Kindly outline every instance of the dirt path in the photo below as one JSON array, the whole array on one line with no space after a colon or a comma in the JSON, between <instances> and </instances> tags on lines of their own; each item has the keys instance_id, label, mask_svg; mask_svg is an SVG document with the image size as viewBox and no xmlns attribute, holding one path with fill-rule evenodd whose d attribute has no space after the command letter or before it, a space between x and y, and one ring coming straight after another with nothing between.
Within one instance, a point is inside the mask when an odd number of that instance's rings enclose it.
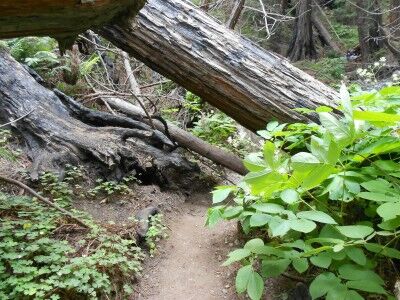
<instances>
[{"instance_id":1,"label":"dirt path","mask_svg":"<svg viewBox=\"0 0 400 300\"><path fill-rule=\"evenodd\" d=\"M139 285L140 295L137 299L156 300L189 300L238 299L232 285L234 281L234 270L221 265L227 253L238 245L236 223L222 223L212 230L204 227L205 215L208 207L198 202L194 203L193 199L183 205L183 211L180 217L175 217L168 222L169 230L169 238L160 245L161 252L155 259L151 259L144 267L144 273Z\"/></svg>"}]
</instances>

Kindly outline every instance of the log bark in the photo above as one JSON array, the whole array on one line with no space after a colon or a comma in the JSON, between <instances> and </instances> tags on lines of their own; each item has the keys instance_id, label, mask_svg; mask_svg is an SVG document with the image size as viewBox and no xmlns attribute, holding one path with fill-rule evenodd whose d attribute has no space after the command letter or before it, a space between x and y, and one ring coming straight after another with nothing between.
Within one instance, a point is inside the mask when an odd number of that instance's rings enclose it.
<instances>
[{"instance_id":1,"label":"log bark","mask_svg":"<svg viewBox=\"0 0 400 300\"><path fill-rule=\"evenodd\" d=\"M152 130L148 125L142 122L128 118L91 110L82 106L69 97L56 90L51 91L38 83L25 68L13 59L9 54L2 50L0 54L0 118L2 122L8 122L26 116L17 122L11 124L14 130L20 133L27 145L27 152L33 161L30 173L32 179L37 179L40 172L45 170L60 171L67 164L76 165L82 163L92 164L93 170L98 170L100 174L109 179L120 179L128 174L134 174L144 181L167 185L176 183L181 186L189 185L189 181L184 179L195 175L197 168L180 155L170 151L173 146L167 137L159 131Z\"/></svg>"},{"instance_id":2,"label":"log bark","mask_svg":"<svg viewBox=\"0 0 400 300\"><path fill-rule=\"evenodd\" d=\"M22 36L52 36L62 41L73 40L78 34L83 32L90 28L96 28L115 21L127 18L136 14L139 9L144 5L145 0L0 0L0 39Z\"/></svg>"},{"instance_id":3,"label":"log bark","mask_svg":"<svg viewBox=\"0 0 400 300\"><path fill-rule=\"evenodd\" d=\"M265 50L230 30L185 0L150 0L129 26L113 25L101 29L99 33L114 44L153 69L198 95L233 118L247 128L254 130L263 129L268 120L275 119L283 121L307 121L313 118L293 111L297 107L315 108L321 105L333 106L339 97L335 91L290 64L285 58Z\"/></svg>"}]
</instances>

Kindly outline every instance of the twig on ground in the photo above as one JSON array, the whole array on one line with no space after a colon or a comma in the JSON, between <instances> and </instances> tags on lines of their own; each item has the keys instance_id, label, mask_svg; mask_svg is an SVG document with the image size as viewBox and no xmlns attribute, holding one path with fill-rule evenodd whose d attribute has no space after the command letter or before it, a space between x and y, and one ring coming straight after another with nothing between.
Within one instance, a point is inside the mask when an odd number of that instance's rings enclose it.
<instances>
[{"instance_id":1,"label":"twig on ground","mask_svg":"<svg viewBox=\"0 0 400 300\"><path fill-rule=\"evenodd\" d=\"M24 115L20 117L15 120L13 120L7 123L0 125L0 128L10 125L26 117L34 111L36 109L33 109Z\"/></svg>"},{"instance_id":2,"label":"twig on ground","mask_svg":"<svg viewBox=\"0 0 400 300\"><path fill-rule=\"evenodd\" d=\"M23 189L30 194L35 197L42 202L54 208L77 222L77 223L86 228L90 227L70 212L52 202L48 199L44 197L39 194L34 190L20 181L6 177L0 175L0 180L7 182L7 183L15 185Z\"/></svg>"}]
</instances>

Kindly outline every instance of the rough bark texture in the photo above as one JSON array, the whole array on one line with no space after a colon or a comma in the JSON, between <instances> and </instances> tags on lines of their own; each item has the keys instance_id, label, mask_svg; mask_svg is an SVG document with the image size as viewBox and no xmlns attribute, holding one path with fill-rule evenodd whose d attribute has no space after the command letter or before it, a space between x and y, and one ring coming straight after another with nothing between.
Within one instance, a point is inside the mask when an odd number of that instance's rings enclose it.
<instances>
[{"instance_id":1,"label":"rough bark texture","mask_svg":"<svg viewBox=\"0 0 400 300\"><path fill-rule=\"evenodd\" d=\"M319 16L319 11L315 10L312 15L312 22L318 33L323 44L328 46L332 48L335 52L340 53L341 51L340 46L337 44L327 28L326 27Z\"/></svg>"},{"instance_id":2,"label":"rough bark texture","mask_svg":"<svg viewBox=\"0 0 400 300\"><path fill-rule=\"evenodd\" d=\"M243 8L244 8L245 0L237 0L226 24L228 28L233 29L234 29L241 15Z\"/></svg>"},{"instance_id":3,"label":"rough bark texture","mask_svg":"<svg viewBox=\"0 0 400 300\"><path fill-rule=\"evenodd\" d=\"M289 47L288 56L291 61L297 61L309 58L313 59L316 58L317 54L313 38L312 21L312 5L311 0L299 0L296 11L296 19L294 27L294 32L291 44Z\"/></svg>"},{"instance_id":4,"label":"rough bark texture","mask_svg":"<svg viewBox=\"0 0 400 300\"><path fill-rule=\"evenodd\" d=\"M43 170L60 170L67 164L77 164L83 162L94 162L100 173L109 178L119 178L132 173L141 174L143 179L161 184L176 182L184 184L184 177L189 178L194 175L195 167L181 156L176 153L169 152L168 148L172 146L168 139L161 132L153 130L145 123L127 118L90 110L77 103L72 99L57 91L52 92L41 85L18 63L4 51L0 51L0 118L2 122L8 122L30 113L25 117L12 124L13 128L21 134L26 143L28 152L33 162L31 172L31 177L36 180L39 172Z\"/></svg>"},{"instance_id":5,"label":"rough bark texture","mask_svg":"<svg viewBox=\"0 0 400 300\"><path fill-rule=\"evenodd\" d=\"M400 39L400 0L391 0L391 9L388 20L389 22L388 27L390 28L389 31L391 33L391 37Z\"/></svg>"},{"instance_id":6,"label":"rough bark texture","mask_svg":"<svg viewBox=\"0 0 400 300\"><path fill-rule=\"evenodd\" d=\"M225 167L242 175L244 175L248 172L244 166L242 161L240 158L233 154L208 143L175 125L169 122L164 123L157 119L153 119L153 123L157 129L168 135L180 146L209 159L215 163ZM146 120L146 114L141 108L118 98L108 98L104 100L109 103L111 107L118 109L129 116L143 118L143 121L149 124L148 120Z\"/></svg>"},{"instance_id":7,"label":"rough bark texture","mask_svg":"<svg viewBox=\"0 0 400 300\"><path fill-rule=\"evenodd\" d=\"M261 48L227 28L188 2L180 0L150 0L138 14L131 26L114 25L103 28L100 32L104 37L145 64L191 91L232 117L244 126L255 131L264 127L268 120L275 118L282 121L301 121L310 119L292 110L297 107L314 108L321 105L332 105L338 97L335 91L290 64L285 58Z\"/></svg>"},{"instance_id":8,"label":"rough bark texture","mask_svg":"<svg viewBox=\"0 0 400 300\"><path fill-rule=\"evenodd\" d=\"M0 0L0 39L5 38L11 38L19 36L49 35L63 41L73 39L77 34L81 33L90 28L95 28L136 14L139 9L144 5L145 0Z\"/></svg>"},{"instance_id":9,"label":"rough bark texture","mask_svg":"<svg viewBox=\"0 0 400 300\"><path fill-rule=\"evenodd\" d=\"M364 63L368 61L370 56L371 52L369 44L369 29L368 14L366 10L368 10L368 1L362 0L357 0L357 21L359 41L361 56L361 58Z\"/></svg>"}]
</instances>

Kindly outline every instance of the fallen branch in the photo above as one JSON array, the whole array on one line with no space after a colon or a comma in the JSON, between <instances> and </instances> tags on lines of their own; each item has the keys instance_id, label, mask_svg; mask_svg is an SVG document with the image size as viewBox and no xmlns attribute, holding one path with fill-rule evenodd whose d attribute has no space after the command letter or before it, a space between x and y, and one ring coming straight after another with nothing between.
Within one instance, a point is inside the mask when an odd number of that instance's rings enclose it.
<instances>
[{"instance_id":1,"label":"fallen branch","mask_svg":"<svg viewBox=\"0 0 400 300\"><path fill-rule=\"evenodd\" d=\"M4 181L11 184L15 185L23 189L30 194L35 197L42 202L54 208L77 222L77 223L86 228L90 227L81 220L68 211L63 208L52 202L48 199L44 197L39 194L34 190L23 183L17 180L6 177L0 175L0 180Z\"/></svg>"},{"instance_id":2,"label":"fallen branch","mask_svg":"<svg viewBox=\"0 0 400 300\"><path fill-rule=\"evenodd\" d=\"M166 122L166 125L158 119L153 118L154 126L160 131L168 135L182 147L190 150L200 155L209 159L214 162L242 175L244 175L248 172L244 166L241 159L237 156L227 151L210 144L197 137L173 124ZM146 114L141 108L119 98L113 97L104 99L113 107L121 111L129 116L141 117L145 123L149 122L146 118Z\"/></svg>"}]
</instances>

